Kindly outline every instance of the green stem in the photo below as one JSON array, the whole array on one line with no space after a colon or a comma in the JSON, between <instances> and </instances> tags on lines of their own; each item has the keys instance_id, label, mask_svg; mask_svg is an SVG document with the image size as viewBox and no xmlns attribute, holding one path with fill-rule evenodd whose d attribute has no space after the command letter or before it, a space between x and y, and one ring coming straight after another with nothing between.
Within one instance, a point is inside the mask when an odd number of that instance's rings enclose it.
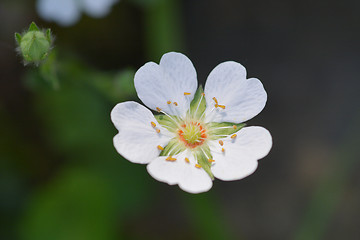
<instances>
[{"instance_id":1,"label":"green stem","mask_svg":"<svg viewBox=\"0 0 360 240\"><path fill-rule=\"evenodd\" d=\"M157 0L153 2L155 3L149 5L146 10L145 17L145 29L147 56L151 59L155 60L159 59L165 53L171 51L178 51L183 49L182 27L181 20L181 1L177 0Z\"/></svg>"},{"instance_id":2,"label":"green stem","mask_svg":"<svg viewBox=\"0 0 360 240\"><path fill-rule=\"evenodd\" d=\"M220 208L221 204L216 201L214 195L210 193L205 193L196 195L186 194L181 194L183 201L186 205L186 209L185 211L192 227L193 225L196 239L212 240L216 240L220 239L224 240L231 239L235 239L230 233L226 219L224 217ZM240 239L238 235L236 239Z\"/></svg>"}]
</instances>

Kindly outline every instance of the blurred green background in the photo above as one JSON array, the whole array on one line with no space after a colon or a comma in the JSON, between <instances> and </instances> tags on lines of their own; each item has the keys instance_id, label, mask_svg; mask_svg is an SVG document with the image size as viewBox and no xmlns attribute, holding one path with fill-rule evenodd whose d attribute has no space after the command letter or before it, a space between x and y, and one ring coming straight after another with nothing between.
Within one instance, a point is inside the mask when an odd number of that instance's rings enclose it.
<instances>
[{"instance_id":1,"label":"blurred green background","mask_svg":"<svg viewBox=\"0 0 360 240\"><path fill-rule=\"evenodd\" d=\"M303 1L197 0L122 0L113 6L110 13L105 18L95 19L84 14L78 23L70 27L64 27L41 20L36 12L35 1L21 0L1 0L0 8L0 239L45 240L183 239L359 239L360 231L360 166L359 162L360 124L359 92L360 88L360 27L359 2L351 0ZM148 61L159 62L160 56L169 51L184 52L193 62L197 70L199 82L204 83L209 72L218 64L229 59L242 63L247 69L249 77L257 77L262 81L268 94L268 103L264 110L247 124L264 126L272 132L274 145L269 155L261 161L256 172L243 180L231 182L215 181L211 192L195 195L188 194L173 186L158 182L148 175L144 165L132 164L117 154L112 144L112 138L117 132L110 120L110 111L116 103L128 100L139 101L133 86L133 75L138 68ZM39 68L22 66L21 57L16 55L14 33L24 31L33 20L41 27L50 28L56 37L54 50L46 63Z\"/></svg>"}]
</instances>

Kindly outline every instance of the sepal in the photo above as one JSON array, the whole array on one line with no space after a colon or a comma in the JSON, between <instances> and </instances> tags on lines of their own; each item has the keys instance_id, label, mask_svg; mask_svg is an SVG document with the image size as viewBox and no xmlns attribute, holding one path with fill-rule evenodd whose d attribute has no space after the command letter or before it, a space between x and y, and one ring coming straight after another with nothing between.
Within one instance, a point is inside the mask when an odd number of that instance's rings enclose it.
<instances>
[{"instance_id":1,"label":"sepal","mask_svg":"<svg viewBox=\"0 0 360 240\"><path fill-rule=\"evenodd\" d=\"M190 104L190 108L189 112L191 117L194 119L200 119L206 108L206 102L202 86L199 86L199 87L196 92L193 99Z\"/></svg>"},{"instance_id":2,"label":"sepal","mask_svg":"<svg viewBox=\"0 0 360 240\"><path fill-rule=\"evenodd\" d=\"M179 144L179 140L175 138L174 138L169 141L169 143L163 148L165 149L161 151L160 156L173 156L178 154L182 152L186 149L183 144Z\"/></svg>"},{"instance_id":3,"label":"sepal","mask_svg":"<svg viewBox=\"0 0 360 240\"><path fill-rule=\"evenodd\" d=\"M30 32L31 31L40 31L36 24L33 22L32 22L29 27L28 31Z\"/></svg>"},{"instance_id":4,"label":"sepal","mask_svg":"<svg viewBox=\"0 0 360 240\"><path fill-rule=\"evenodd\" d=\"M195 158L200 166L201 166L210 177L213 181L214 180L214 176L212 172L211 173L211 168L212 162L208 161L213 159L212 158L212 157L209 146L207 145L203 145L200 150L194 153L195 154Z\"/></svg>"},{"instance_id":5,"label":"sepal","mask_svg":"<svg viewBox=\"0 0 360 240\"><path fill-rule=\"evenodd\" d=\"M172 120L174 119L178 122L179 122L179 118L176 116L171 116L171 118L168 116L164 115L160 114L162 115L154 115L155 118L158 122L163 127L167 129L172 132L175 132L178 127L176 123Z\"/></svg>"},{"instance_id":6,"label":"sepal","mask_svg":"<svg viewBox=\"0 0 360 240\"><path fill-rule=\"evenodd\" d=\"M245 123L241 123L237 124L238 123L223 122L219 123L215 122L211 122L206 124L209 134L209 139L214 140L221 139L219 138L224 138L224 136L228 136L233 134L237 132L241 129L247 125Z\"/></svg>"}]
</instances>

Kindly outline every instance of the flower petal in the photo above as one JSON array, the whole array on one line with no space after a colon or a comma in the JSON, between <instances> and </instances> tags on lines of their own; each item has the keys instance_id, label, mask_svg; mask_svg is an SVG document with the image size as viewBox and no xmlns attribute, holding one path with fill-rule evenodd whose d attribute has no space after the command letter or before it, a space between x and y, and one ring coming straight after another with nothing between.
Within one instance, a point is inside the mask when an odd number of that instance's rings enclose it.
<instances>
[{"instance_id":1,"label":"flower petal","mask_svg":"<svg viewBox=\"0 0 360 240\"><path fill-rule=\"evenodd\" d=\"M74 24L79 20L80 16L80 12L76 3L72 0L38 0L36 6L38 14L44 19L48 21L54 21L63 26L69 26Z\"/></svg>"},{"instance_id":2,"label":"flower petal","mask_svg":"<svg viewBox=\"0 0 360 240\"><path fill-rule=\"evenodd\" d=\"M170 185L178 184L181 189L187 192L192 193L199 193L208 191L212 186L212 181L208 174L204 170L195 167L195 160L192 154L191 154L186 151L172 157L178 159L175 161L166 161L166 157L159 157L154 160L147 165L147 169L150 175L157 180L163 182L167 183ZM185 162L185 157L188 157L190 163Z\"/></svg>"},{"instance_id":3,"label":"flower petal","mask_svg":"<svg viewBox=\"0 0 360 240\"><path fill-rule=\"evenodd\" d=\"M272 145L272 137L267 129L260 127L246 127L237 132L237 138L232 138L230 137L223 139L225 152L220 151L222 147L215 141L210 144L211 152L215 162L211 169L215 177L225 181L228 181L241 179L253 173L256 169L258 164L257 160L258 160L266 156L270 150Z\"/></svg>"},{"instance_id":4,"label":"flower petal","mask_svg":"<svg viewBox=\"0 0 360 240\"><path fill-rule=\"evenodd\" d=\"M108 14L113 4L114 4L119 0L83 0L83 8L86 13L93 17L98 18L103 17Z\"/></svg>"},{"instance_id":5,"label":"flower petal","mask_svg":"<svg viewBox=\"0 0 360 240\"><path fill-rule=\"evenodd\" d=\"M260 80L254 78L246 79L246 70L240 63L229 61L220 64L214 68L208 77L205 87L205 96L207 104L206 117L206 122L232 122L237 123L244 122L252 118L262 111L265 105L267 99L267 95ZM219 107L210 113L215 104L213 97L215 97L220 105L225 106L225 110Z\"/></svg>"},{"instance_id":6,"label":"flower petal","mask_svg":"<svg viewBox=\"0 0 360 240\"><path fill-rule=\"evenodd\" d=\"M173 115L184 116L189 107L190 103L193 98L197 88L197 77L195 69L191 61L184 55L180 53L170 52L171 53L164 54L161 59L159 65L153 62L148 62L136 72L134 81L136 90L139 97L145 105L154 110L159 108L168 113ZM190 93L190 95L184 95L185 92ZM166 103L171 100L171 104Z\"/></svg>"},{"instance_id":7,"label":"flower petal","mask_svg":"<svg viewBox=\"0 0 360 240\"><path fill-rule=\"evenodd\" d=\"M117 151L125 158L134 163L147 163L159 156L160 150L156 147L159 145L163 147L168 143L172 135L169 131L161 126L150 111L143 106L135 102L129 102L120 103L115 106L111 113L111 117L112 121L119 132L114 138L114 145ZM152 126L151 122L155 122L156 127ZM156 133L156 129L160 129L160 133Z\"/></svg>"}]
</instances>

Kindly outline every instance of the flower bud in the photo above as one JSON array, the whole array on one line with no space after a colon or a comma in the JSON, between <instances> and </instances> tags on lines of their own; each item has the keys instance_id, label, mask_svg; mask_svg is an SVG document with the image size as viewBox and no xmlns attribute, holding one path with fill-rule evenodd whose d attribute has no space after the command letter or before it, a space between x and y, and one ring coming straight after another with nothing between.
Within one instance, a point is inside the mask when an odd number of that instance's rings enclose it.
<instances>
[{"instance_id":1,"label":"flower bud","mask_svg":"<svg viewBox=\"0 0 360 240\"><path fill-rule=\"evenodd\" d=\"M42 61L46 59L52 47L52 38L50 29L44 30L40 30L33 21L28 30L21 35L19 33L15 33L15 39L18 45L17 51L21 54L24 60L25 65L31 63L35 64L37 66Z\"/></svg>"}]
</instances>

